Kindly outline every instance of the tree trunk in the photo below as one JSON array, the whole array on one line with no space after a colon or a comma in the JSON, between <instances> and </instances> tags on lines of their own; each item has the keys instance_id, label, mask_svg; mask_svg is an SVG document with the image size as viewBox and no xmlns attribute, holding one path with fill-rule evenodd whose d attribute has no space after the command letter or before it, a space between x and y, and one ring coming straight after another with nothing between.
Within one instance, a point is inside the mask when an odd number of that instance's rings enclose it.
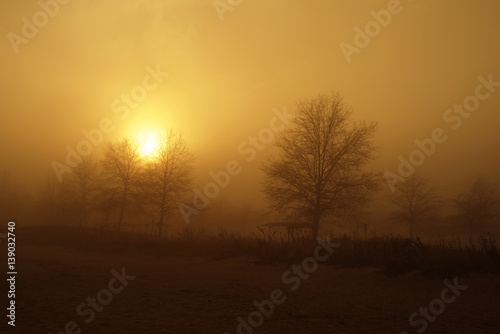
<instances>
[{"instance_id":1,"label":"tree trunk","mask_svg":"<svg viewBox=\"0 0 500 334\"><path fill-rule=\"evenodd\" d=\"M410 220L410 239L414 238L413 237L413 230L414 220L412 217Z\"/></svg>"},{"instance_id":2,"label":"tree trunk","mask_svg":"<svg viewBox=\"0 0 500 334\"><path fill-rule=\"evenodd\" d=\"M120 230L121 230L122 223L123 219L125 204L124 206L124 202L122 202L122 205L121 205L119 214L118 223L117 229Z\"/></svg>"},{"instance_id":3,"label":"tree trunk","mask_svg":"<svg viewBox=\"0 0 500 334\"><path fill-rule=\"evenodd\" d=\"M121 205L120 210L118 221L118 230L121 230L124 213L126 204L127 192L127 188L125 187L122 197Z\"/></svg>"},{"instance_id":4,"label":"tree trunk","mask_svg":"<svg viewBox=\"0 0 500 334\"><path fill-rule=\"evenodd\" d=\"M159 238L161 241L162 237L162 232L164 217L164 210L163 205L160 211L159 222Z\"/></svg>"},{"instance_id":5,"label":"tree trunk","mask_svg":"<svg viewBox=\"0 0 500 334\"><path fill-rule=\"evenodd\" d=\"M86 225L87 213L87 207L86 202L87 202L85 197L83 197L81 203L81 217L80 226L82 226Z\"/></svg>"},{"instance_id":6,"label":"tree trunk","mask_svg":"<svg viewBox=\"0 0 500 334\"><path fill-rule=\"evenodd\" d=\"M320 215L318 212L315 212L313 216L312 229L312 237L313 241L316 241L318 236L319 229L319 225Z\"/></svg>"}]
</instances>

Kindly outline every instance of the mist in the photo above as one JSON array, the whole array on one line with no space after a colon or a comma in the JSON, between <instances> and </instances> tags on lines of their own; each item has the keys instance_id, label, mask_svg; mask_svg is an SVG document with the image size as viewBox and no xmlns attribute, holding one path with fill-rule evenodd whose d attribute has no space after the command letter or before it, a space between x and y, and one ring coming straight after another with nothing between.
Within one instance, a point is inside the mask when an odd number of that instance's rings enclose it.
<instances>
[{"instance_id":1,"label":"mist","mask_svg":"<svg viewBox=\"0 0 500 334\"><path fill-rule=\"evenodd\" d=\"M167 254L208 254L213 258L258 258L265 263L291 263L309 252L318 238L349 245L329 264L347 266L351 263L402 268L401 259L389 256L408 251L412 270L432 267L449 248L457 251L450 261L473 272L473 262L496 273L497 257L491 262L476 254L462 264L457 258L463 242L470 241L471 252L486 239L497 249L496 237L500 231L500 157L497 150L500 139L500 49L498 42L500 4L495 1L376 0L372 1L156 0L104 1L29 0L0 3L0 70L0 90L3 102L0 111L0 222L26 229L27 260L38 248L56 242L48 236L54 232L69 244L82 245L99 233L95 247L105 254L121 250L121 242L133 249L154 245ZM348 134L358 133L359 142L342 161L342 145L352 139ZM359 241L374 258L358 259ZM429 247L426 261L420 262L420 247ZM430 245L447 250L433 253ZM328 177L317 177L321 167ZM301 332L299 324L287 331ZM121 168L134 166L127 175ZM79 253L75 258L90 259Z\"/></svg>"}]
</instances>

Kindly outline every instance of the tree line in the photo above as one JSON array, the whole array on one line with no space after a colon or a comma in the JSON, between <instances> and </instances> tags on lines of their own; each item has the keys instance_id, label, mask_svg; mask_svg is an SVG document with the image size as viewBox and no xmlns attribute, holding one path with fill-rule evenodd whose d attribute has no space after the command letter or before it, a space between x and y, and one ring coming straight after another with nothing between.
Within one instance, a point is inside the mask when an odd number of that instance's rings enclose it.
<instances>
[{"instance_id":1,"label":"tree line","mask_svg":"<svg viewBox=\"0 0 500 334\"><path fill-rule=\"evenodd\" d=\"M296 114L291 126L284 130L274 143L279 153L264 162L261 169L265 175L263 190L267 197L271 210L277 212L288 221L303 221L309 223L313 239L317 238L321 224L330 219L344 219L358 215L380 189L383 178L381 173L368 170L369 164L375 159L377 151L372 141L378 127L375 122L353 121L351 108L337 92L298 102ZM161 236L165 222L191 189L194 158L181 134L171 130L159 138L155 153L146 159L142 153L138 142L127 139L107 143L104 149L104 158L100 161L87 156L60 185L53 177L44 186L42 192L46 207L55 222L71 219L80 226L88 224L91 211L99 210L114 213L115 227L121 229L125 217L132 207L156 217L159 235ZM393 206L392 218L408 225L410 238L415 235L415 226L425 223L438 223L442 207L447 201L455 210L454 219L458 220L472 232L480 227L487 227L498 222L500 207L500 197L496 183L483 177L474 182L467 191L448 200L442 199L437 188L431 186L428 178L416 173L397 184L389 199Z\"/></svg>"},{"instance_id":2,"label":"tree line","mask_svg":"<svg viewBox=\"0 0 500 334\"><path fill-rule=\"evenodd\" d=\"M158 232L161 238L166 220L184 194L189 190L192 182L192 173L194 158L181 134L171 130L157 138L154 155L145 156L141 150L141 143L136 140L125 139L107 142L104 148L104 156L102 160L98 161L92 156L83 157L77 167L59 183L54 177L50 177L42 188L42 198L51 220L56 221L63 221L72 220L76 225L83 226L88 224L91 213L97 210L105 212L107 221L110 213L117 213L115 228L121 230L128 209L135 209L157 217Z\"/></svg>"}]
</instances>

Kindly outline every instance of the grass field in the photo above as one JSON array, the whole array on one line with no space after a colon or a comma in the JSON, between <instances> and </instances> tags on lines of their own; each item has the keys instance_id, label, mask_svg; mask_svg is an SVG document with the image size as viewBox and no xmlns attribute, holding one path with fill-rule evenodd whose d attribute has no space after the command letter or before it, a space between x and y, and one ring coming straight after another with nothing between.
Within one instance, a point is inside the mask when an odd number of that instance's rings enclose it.
<instances>
[{"instance_id":1,"label":"grass field","mask_svg":"<svg viewBox=\"0 0 500 334\"><path fill-rule=\"evenodd\" d=\"M304 259L313 255L316 245L304 240L291 244L277 240L266 240L257 235L245 236L188 231L161 243L147 236L94 230L52 227L18 229L17 233L16 332L27 333L117 333L237 333L241 319L259 326L240 325L240 333L399 333L403 331L414 333L426 326L425 333L499 333L500 326L497 320L500 307L500 275L498 271L498 250L492 237L478 242L461 244L454 242L431 246L396 238L375 239L366 241L336 240L341 246L305 278L299 275L283 275L295 264L303 264ZM467 287L431 321L420 315L415 316L413 325L409 323L409 317L421 307L428 308L435 299L440 299L446 277ZM107 290L114 275L112 269L133 276L119 293L106 294L100 291ZM271 293L277 290L282 292L280 303L264 309L268 314L259 319L254 301L272 300ZM90 322L90 308L87 304L79 310L85 315L78 314L77 306L87 302L87 297L103 300Z\"/></svg>"}]
</instances>

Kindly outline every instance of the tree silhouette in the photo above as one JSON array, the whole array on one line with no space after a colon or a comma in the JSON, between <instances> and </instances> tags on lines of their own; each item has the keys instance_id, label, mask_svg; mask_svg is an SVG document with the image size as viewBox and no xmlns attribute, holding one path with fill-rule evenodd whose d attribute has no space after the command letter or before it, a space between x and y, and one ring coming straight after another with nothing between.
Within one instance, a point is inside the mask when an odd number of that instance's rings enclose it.
<instances>
[{"instance_id":1,"label":"tree silhouette","mask_svg":"<svg viewBox=\"0 0 500 334\"><path fill-rule=\"evenodd\" d=\"M351 109L338 94L320 95L314 99L297 102L298 112L291 125L275 142L281 154L278 159L269 159L262 168L266 175L264 189L273 209L285 212L293 217L307 219L311 224L313 239L317 238L320 222L324 215L344 212L359 200L365 197L366 193L376 189L379 176L373 173L362 171L367 163L373 159L374 148L371 141L377 127L376 123L356 122L350 121Z\"/></svg>"},{"instance_id":2,"label":"tree silhouette","mask_svg":"<svg viewBox=\"0 0 500 334\"><path fill-rule=\"evenodd\" d=\"M452 199L452 204L459 212L459 216L463 219L471 234L476 230L481 229L499 219L500 211L500 195L498 189L498 184L484 177L479 177L471 184L468 190Z\"/></svg>"},{"instance_id":3,"label":"tree silhouette","mask_svg":"<svg viewBox=\"0 0 500 334\"><path fill-rule=\"evenodd\" d=\"M143 177L142 190L141 194L146 203L152 206L157 213L159 218L158 225L160 239L162 236L164 224L164 220L171 210L177 208L178 201L181 201L181 197L190 187L192 180L193 155L188 150L186 143L181 134L173 132L172 129L157 139L156 149L150 160L146 163Z\"/></svg>"},{"instance_id":4,"label":"tree silhouette","mask_svg":"<svg viewBox=\"0 0 500 334\"><path fill-rule=\"evenodd\" d=\"M119 194L118 202L119 206L118 229L121 229L125 211L130 202L132 194L137 188L143 166L143 161L138 143L128 139L124 139L118 142L108 142L105 147L105 156L102 162L104 176L106 180L107 193L114 197L116 193Z\"/></svg>"},{"instance_id":5,"label":"tree silhouette","mask_svg":"<svg viewBox=\"0 0 500 334\"><path fill-rule=\"evenodd\" d=\"M66 204L62 185L52 171L47 176L44 183L40 186L39 199L38 204L41 215L48 224L60 223L68 219L68 208Z\"/></svg>"},{"instance_id":6,"label":"tree silhouette","mask_svg":"<svg viewBox=\"0 0 500 334\"><path fill-rule=\"evenodd\" d=\"M74 204L77 222L81 226L86 224L88 217L93 205L95 205L97 194L99 190L99 179L98 162L91 156L84 156L81 161L64 180L62 185L64 193L67 195L67 200Z\"/></svg>"},{"instance_id":7,"label":"tree silhouette","mask_svg":"<svg viewBox=\"0 0 500 334\"><path fill-rule=\"evenodd\" d=\"M409 232L410 238L412 238L415 224L425 221L431 221L436 219L438 211L442 204L442 200L437 193L437 188L431 187L427 177L414 173L403 182L399 182L395 187L395 192L389 197L392 203L396 205L398 209L393 214L393 218L401 222L409 223Z\"/></svg>"}]
</instances>

